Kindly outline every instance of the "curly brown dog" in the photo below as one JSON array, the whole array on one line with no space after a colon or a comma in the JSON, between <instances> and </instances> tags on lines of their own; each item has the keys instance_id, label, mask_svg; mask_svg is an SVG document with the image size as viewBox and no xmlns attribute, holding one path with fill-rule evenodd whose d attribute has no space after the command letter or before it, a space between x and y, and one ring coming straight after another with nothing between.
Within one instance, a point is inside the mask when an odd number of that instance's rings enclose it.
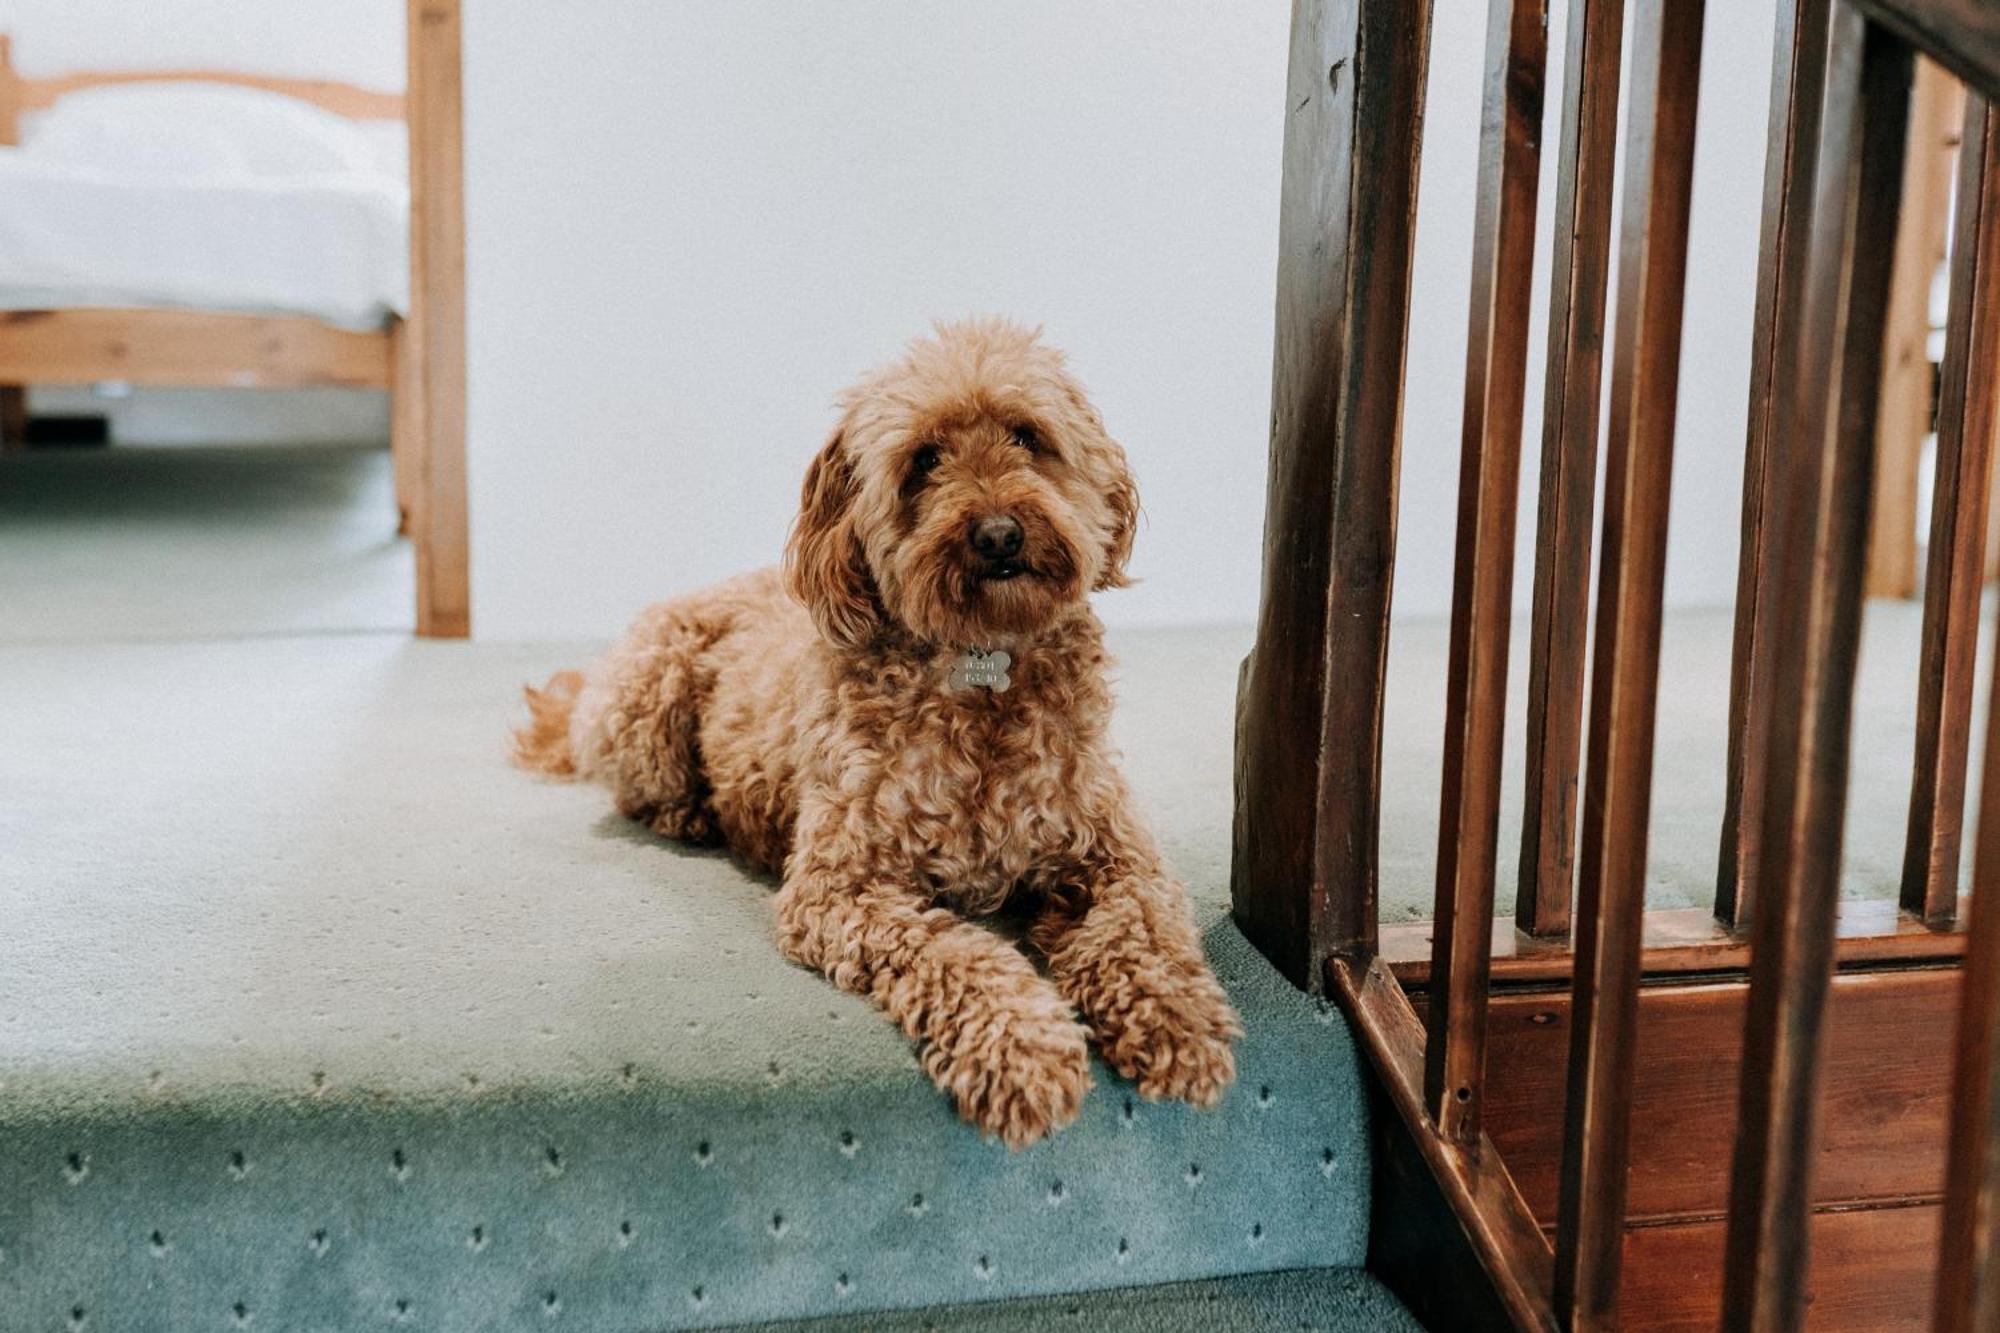
<instances>
[{"instance_id":1,"label":"curly brown dog","mask_svg":"<svg viewBox=\"0 0 2000 1333\"><path fill-rule=\"evenodd\" d=\"M648 609L605 659L527 692L533 719L515 735L524 767L604 782L620 812L673 839L728 846L752 867L783 876L776 902L778 943L787 956L876 1001L922 1049L925 1069L972 1124L1018 1147L1069 1123L1090 1083L1085 1041L1094 1033L1106 1061L1148 1096L1212 1105L1233 1078L1238 1019L1205 963L1183 889L1169 874L1107 747L1107 658L1088 592L1122 585L1139 505L1125 457L1055 350L1011 323L980 321L945 325L843 395L840 424L810 466L782 571L762 570ZM1007 906L1029 912L1028 944L1046 960L1047 977L1009 940L966 919Z\"/></svg>"}]
</instances>

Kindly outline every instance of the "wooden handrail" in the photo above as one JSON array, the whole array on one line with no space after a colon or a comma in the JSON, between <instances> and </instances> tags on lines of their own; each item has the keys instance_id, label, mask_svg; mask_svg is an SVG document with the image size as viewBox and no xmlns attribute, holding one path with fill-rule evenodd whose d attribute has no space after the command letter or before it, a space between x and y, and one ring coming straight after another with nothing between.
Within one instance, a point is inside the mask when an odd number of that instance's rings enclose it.
<instances>
[{"instance_id":1,"label":"wooden handrail","mask_svg":"<svg viewBox=\"0 0 2000 1333\"><path fill-rule=\"evenodd\" d=\"M1987 0L1850 0L1863 13L1936 60L1991 100L2000 100L2000 9Z\"/></svg>"}]
</instances>

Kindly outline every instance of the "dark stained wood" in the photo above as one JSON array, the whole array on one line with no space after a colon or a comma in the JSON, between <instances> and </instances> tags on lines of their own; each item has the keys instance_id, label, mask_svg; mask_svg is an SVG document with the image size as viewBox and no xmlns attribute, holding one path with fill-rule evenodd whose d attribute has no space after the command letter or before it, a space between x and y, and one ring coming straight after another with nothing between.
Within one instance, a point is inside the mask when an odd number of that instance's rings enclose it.
<instances>
[{"instance_id":1,"label":"dark stained wood","mask_svg":"<svg viewBox=\"0 0 2000 1333\"><path fill-rule=\"evenodd\" d=\"M1748 924L1756 882L1763 809L1766 699L1752 690L1770 652L1757 598L1770 557L1764 507L1772 462L1776 381L1794 377L1805 291L1805 229L1819 149L1830 0L1786 0L1779 4L1767 146L1758 281L1753 328L1742 523L1731 679L1724 807L1714 914L1727 925Z\"/></svg>"},{"instance_id":2,"label":"dark stained wood","mask_svg":"<svg viewBox=\"0 0 2000 1333\"><path fill-rule=\"evenodd\" d=\"M1342 1007L1387 1096L1458 1221L1499 1302L1517 1329L1553 1331L1559 1327L1549 1299L1550 1248L1490 1139L1483 1136L1471 1144L1459 1144L1440 1136L1425 1110L1422 1098L1424 1027L1407 996L1379 960L1337 955L1327 963L1328 985Z\"/></svg>"},{"instance_id":3,"label":"dark stained wood","mask_svg":"<svg viewBox=\"0 0 2000 1333\"><path fill-rule=\"evenodd\" d=\"M1511 1333L1516 1326L1492 1287L1466 1227L1461 1223L1408 1127L1379 1081L1369 1080L1369 1128L1372 1151L1370 1216L1365 1267L1392 1291L1425 1328L1467 1333Z\"/></svg>"},{"instance_id":4,"label":"dark stained wood","mask_svg":"<svg viewBox=\"0 0 2000 1333\"><path fill-rule=\"evenodd\" d=\"M1766 499L1771 561L1758 592L1760 621L1784 627L1751 687L1771 703L1764 739L1766 781L1751 976L1732 1178L1723 1306L1725 1329L1789 1330L1803 1326L1806 1290L1808 1215L1824 1005L1830 983L1840 858L1883 331L1898 215L1912 60L1909 48L1840 7L1830 23L1827 101L1809 225L1807 301L1795 374L1773 381L1776 440Z\"/></svg>"},{"instance_id":5,"label":"dark stained wood","mask_svg":"<svg viewBox=\"0 0 2000 1333\"><path fill-rule=\"evenodd\" d=\"M1988 507L1991 501L1992 454L2000 396L2000 127L1986 103L1969 98L1959 159L1955 238L1950 261L1950 298L1937 418L1936 466L1925 595L1913 779L1901 898L1903 908L1930 922L1948 921L1956 908L1982 584L1985 576Z\"/></svg>"},{"instance_id":6,"label":"dark stained wood","mask_svg":"<svg viewBox=\"0 0 2000 1333\"><path fill-rule=\"evenodd\" d=\"M1337 948L1374 945L1382 703L1391 587L1405 340L1430 13L1429 0L1299 0L1294 8L1288 81L1263 585L1256 643L1241 672L1238 698L1232 879L1233 915L1245 933L1297 986L1319 990L1324 959Z\"/></svg>"},{"instance_id":7,"label":"dark stained wood","mask_svg":"<svg viewBox=\"0 0 2000 1333\"><path fill-rule=\"evenodd\" d=\"M1932 967L1844 974L1834 979L1827 1008L1827 1063L1816 1112L1822 1125L1812 1200L1816 1204L1943 1194L1948 1088L1945 1078L1961 986L1958 967ZM1641 992L1632 1119L1635 1152L1628 1181L1626 1221L1723 1214L1729 1192L1728 1159L1716 1149L1733 1135L1747 983L1738 981L1650 985ZM1564 1077L1562 1059L1571 1028L1567 993L1519 991L1498 993L1492 1002L1487 1105L1489 1133L1529 1206L1545 1228L1553 1224L1557 1207ZM1415 994L1412 1005L1424 1013L1429 997Z\"/></svg>"},{"instance_id":8,"label":"dark stained wood","mask_svg":"<svg viewBox=\"0 0 2000 1333\"><path fill-rule=\"evenodd\" d=\"M1642 0L1635 12L1626 176L1598 607L1576 920L1575 1025L1569 1060L1568 1128L1556 1246L1555 1303L1570 1329L1611 1328L1616 1318L1640 954L1662 600L1703 10L1700 0Z\"/></svg>"},{"instance_id":9,"label":"dark stained wood","mask_svg":"<svg viewBox=\"0 0 2000 1333\"><path fill-rule=\"evenodd\" d=\"M1453 607L1449 657L1435 917L1437 927L1432 973L1449 1002L1433 1007L1426 1053L1424 1096L1432 1120L1448 1139L1469 1144L1479 1137L1488 951L1493 919L1520 452L1546 58L1547 0L1490 0L1474 244Z\"/></svg>"},{"instance_id":10,"label":"dark stained wood","mask_svg":"<svg viewBox=\"0 0 2000 1333\"><path fill-rule=\"evenodd\" d=\"M1515 913L1518 928L1537 936L1566 936L1570 923L1581 750L1590 561L1613 190L1624 0L1570 0L1556 206L1530 645L1525 800Z\"/></svg>"},{"instance_id":11,"label":"dark stained wood","mask_svg":"<svg viewBox=\"0 0 2000 1333\"><path fill-rule=\"evenodd\" d=\"M2000 708L1989 713L1975 854L1974 890L1987 896L1972 915L1961 1012L1955 1031L1953 1104L1950 1129L1945 1218L1937 1295L1937 1328L1943 1333L1972 1333L2000 1326L2000 912L1991 908L2000 901ZM1988 137L1994 133L1994 113L1986 108L1982 117ZM1988 265L1985 277L2000 277L2000 270ZM2000 693L2000 671L1995 671L1993 689ZM1986 169L1992 170L1990 136Z\"/></svg>"},{"instance_id":12,"label":"dark stained wood","mask_svg":"<svg viewBox=\"0 0 2000 1333\"><path fill-rule=\"evenodd\" d=\"M1829 1333L1904 1333L1925 1327L1931 1275L1935 1267L1940 1228L1939 1208L1933 1203L1916 1202L1904 1207L1860 1208L1817 1212L1811 1216L1810 1234L1815 1260L1807 1286L1810 1309L1804 1327ZM1720 1287L1725 1231L1721 1221L1702 1220L1683 1225L1636 1228L1626 1238L1629 1275L1623 1306L1626 1328L1647 1333L1711 1333L1719 1326L1737 1326L1725 1316Z\"/></svg>"},{"instance_id":13,"label":"dark stained wood","mask_svg":"<svg viewBox=\"0 0 2000 1333\"><path fill-rule=\"evenodd\" d=\"M17 385L0 385L0 454L18 453L25 449L29 414L25 387Z\"/></svg>"},{"instance_id":14,"label":"dark stained wood","mask_svg":"<svg viewBox=\"0 0 2000 1333\"><path fill-rule=\"evenodd\" d=\"M1989 100L2000 100L2000 6L1989 0L1853 0L1857 8L1899 34L1979 91Z\"/></svg>"},{"instance_id":15,"label":"dark stained wood","mask_svg":"<svg viewBox=\"0 0 2000 1333\"><path fill-rule=\"evenodd\" d=\"M1965 954L1964 931L1928 926L1901 913L1894 901L1859 900L1841 902L1836 923L1835 962L1839 968L1954 962ZM1642 975L1649 978L1744 972L1751 956L1748 933L1723 927L1707 909L1666 909L1646 912L1642 934ZM1503 922L1495 925L1490 972L1495 985L1569 983L1575 956L1564 943L1532 938ZM1380 942L1380 955L1405 987L1425 990L1429 983L1432 927L1427 921L1383 926Z\"/></svg>"}]
</instances>

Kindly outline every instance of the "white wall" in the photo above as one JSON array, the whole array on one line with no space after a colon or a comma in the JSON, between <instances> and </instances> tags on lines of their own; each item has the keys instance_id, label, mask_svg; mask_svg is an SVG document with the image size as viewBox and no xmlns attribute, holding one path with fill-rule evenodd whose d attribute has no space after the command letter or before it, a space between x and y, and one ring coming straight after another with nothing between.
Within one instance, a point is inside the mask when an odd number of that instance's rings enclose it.
<instances>
[{"instance_id":1,"label":"white wall","mask_svg":"<svg viewBox=\"0 0 2000 1333\"><path fill-rule=\"evenodd\" d=\"M0 31L12 36L14 64L26 74L51 75L83 69L201 68L334 79L383 90L398 90L404 85L404 0L181 0L151 4L128 0L0 0ZM386 394L362 390L138 390L117 400L98 396L81 386L45 386L31 391L31 407L37 413L108 416L115 440L125 443L205 443L388 440Z\"/></svg>"},{"instance_id":2,"label":"white wall","mask_svg":"<svg viewBox=\"0 0 2000 1333\"><path fill-rule=\"evenodd\" d=\"M1133 564L1145 583L1099 602L1107 619L1127 623L1244 620L1254 612L1262 523L1287 0L1120 5L1049 0L943 6L904 0L601 0L555 24L532 0L483 0L465 13L474 626L484 638L603 635L646 601L776 557L805 461L826 433L834 390L936 317L991 310L1042 323L1072 357L1135 461L1150 518ZM1670 589L1682 604L1726 601L1731 588L1772 18L1768 6L1710 6ZM1406 421L1399 613L1436 615L1448 607L1484 3L1438 0ZM1533 496L1543 328L1536 322L1523 493ZM1546 301L1546 239L1536 285Z\"/></svg>"},{"instance_id":3,"label":"white wall","mask_svg":"<svg viewBox=\"0 0 2000 1333\"><path fill-rule=\"evenodd\" d=\"M0 30L13 37L14 63L24 74L47 75L82 69L211 68L236 71L338 79L382 90L400 90L404 83L404 0L123 0L0 0Z\"/></svg>"}]
</instances>

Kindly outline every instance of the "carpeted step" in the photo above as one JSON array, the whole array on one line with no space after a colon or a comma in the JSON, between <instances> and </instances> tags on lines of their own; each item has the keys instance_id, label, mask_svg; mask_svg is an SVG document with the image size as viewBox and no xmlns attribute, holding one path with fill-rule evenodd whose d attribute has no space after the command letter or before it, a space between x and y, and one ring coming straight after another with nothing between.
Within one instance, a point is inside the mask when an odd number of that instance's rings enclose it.
<instances>
[{"instance_id":1,"label":"carpeted step","mask_svg":"<svg viewBox=\"0 0 2000 1333\"><path fill-rule=\"evenodd\" d=\"M1157 1286L922 1309L889 1314L852 1315L757 1326L765 1333L1047 1333L1069 1329L1081 1333L1273 1333L1422 1333L1422 1327L1382 1285L1365 1272L1349 1269L1317 1269L1255 1274Z\"/></svg>"},{"instance_id":2,"label":"carpeted step","mask_svg":"<svg viewBox=\"0 0 2000 1333\"><path fill-rule=\"evenodd\" d=\"M532 781L503 764L503 725L514 688L573 653L357 639L0 649L0 1052L0 1329L671 1329L989 1301L1282 1270L1355 1268L1365 1256L1368 1167L1360 1064L1338 1015L1289 989L1222 919L1218 854L1191 857L1211 957L1248 1021L1239 1083L1216 1112L1148 1104L1103 1068L1076 1126L1019 1154L977 1138L916 1069L910 1045L864 1004L780 960L769 941L769 888L725 859L666 845L609 815L598 792ZM1141 727L1122 736L1141 795L1171 809L1185 777L1174 728ZM1140 718L1171 716L1172 654L1155 670L1142 637L1124 644Z\"/></svg>"}]
</instances>

